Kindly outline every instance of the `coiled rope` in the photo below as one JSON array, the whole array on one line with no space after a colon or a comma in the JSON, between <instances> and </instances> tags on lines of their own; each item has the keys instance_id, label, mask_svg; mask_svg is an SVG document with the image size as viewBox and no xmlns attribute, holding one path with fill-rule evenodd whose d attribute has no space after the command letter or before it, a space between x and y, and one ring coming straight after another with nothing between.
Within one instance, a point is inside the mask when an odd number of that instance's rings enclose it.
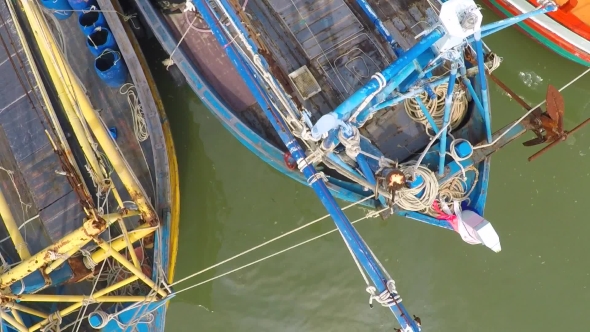
<instances>
[{"instance_id":1,"label":"coiled rope","mask_svg":"<svg viewBox=\"0 0 590 332\"><path fill-rule=\"evenodd\" d=\"M424 166L419 165L416 167L416 162L410 162L400 165L400 168L405 175L407 179L411 179L415 176L420 176L423 180L422 184L414 188L404 188L396 192L395 204L402 209L408 211L419 211L424 212L431 208L439 193L439 184L434 172ZM420 195L419 195L421 191L425 191Z\"/></svg>"},{"instance_id":2,"label":"coiled rope","mask_svg":"<svg viewBox=\"0 0 590 332\"><path fill-rule=\"evenodd\" d=\"M457 176L452 178L444 184L440 186L438 197L438 201L441 203L445 203L449 204L455 201L460 202L467 201L469 204L469 196L473 191L479 179L479 172L476 167L472 166L466 168L464 172L472 171L475 173L474 180L471 186L467 191L467 179Z\"/></svg>"},{"instance_id":3,"label":"coiled rope","mask_svg":"<svg viewBox=\"0 0 590 332\"><path fill-rule=\"evenodd\" d=\"M416 100L416 98L420 98L429 112L438 128L442 127L445 105L445 100L448 87L448 82L435 87L434 91L437 97L436 99L431 99L425 91L421 93L414 98L405 99L404 104L405 109L409 117L414 121L424 125L427 133L432 133L432 128L420 106ZM455 85L452 101L452 107L450 117L450 128L457 128L466 115L468 103L467 97L464 91L457 88L459 85Z\"/></svg>"},{"instance_id":4,"label":"coiled rope","mask_svg":"<svg viewBox=\"0 0 590 332\"><path fill-rule=\"evenodd\" d=\"M149 134L145 117L143 110L136 93L136 89L133 83L126 83L119 89L119 93L126 96L132 115L133 125L135 136L138 142L143 142L149 138Z\"/></svg>"}]
</instances>

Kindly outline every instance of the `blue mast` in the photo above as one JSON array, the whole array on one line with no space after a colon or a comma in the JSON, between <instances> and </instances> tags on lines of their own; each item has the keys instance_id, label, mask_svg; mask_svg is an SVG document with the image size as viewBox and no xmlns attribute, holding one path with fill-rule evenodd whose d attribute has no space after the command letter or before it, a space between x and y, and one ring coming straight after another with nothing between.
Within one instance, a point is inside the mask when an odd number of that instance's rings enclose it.
<instances>
[{"instance_id":1,"label":"blue mast","mask_svg":"<svg viewBox=\"0 0 590 332\"><path fill-rule=\"evenodd\" d=\"M324 182L321 173L317 173L313 166L307 163L305 153L269 101L264 89L260 86L247 66L235 50L232 44L224 50L250 89L258 103L297 163L300 170L305 176L309 184L333 219L355 258L365 271L371 280L378 294L385 294L384 301L380 301L390 308L404 331L412 331L417 332L421 330L411 317L401 302L401 298L397 293L393 285L372 254L346 216L340 208ZM210 8L204 0L195 1L195 6L211 29L218 42L222 45L228 45L228 41L221 29Z\"/></svg>"}]
</instances>

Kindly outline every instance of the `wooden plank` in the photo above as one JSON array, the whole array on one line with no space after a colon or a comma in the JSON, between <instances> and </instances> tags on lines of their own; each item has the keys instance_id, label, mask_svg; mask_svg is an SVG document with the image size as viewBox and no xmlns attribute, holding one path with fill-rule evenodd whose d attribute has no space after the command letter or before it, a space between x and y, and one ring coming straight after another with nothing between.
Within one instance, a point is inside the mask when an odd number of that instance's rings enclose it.
<instances>
[{"instance_id":1,"label":"wooden plank","mask_svg":"<svg viewBox=\"0 0 590 332\"><path fill-rule=\"evenodd\" d=\"M2 89L0 95L0 138L3 157L2 165L14 172L15 186L10 178L3 175L0 178L1 184L19 226L39 212L40 218L32 221L29 226L20 230L28 241L31 252L36 252L51 243L53 239L45 233L52 233L43 222L51 217L58 221L60 228L69 232L81 222L78 217L83 211L76 198L72 199L67 197L73 191L66 177L55 173L62 169L59 158L54 152L44 131L49 128L43 115L44 104L36 81L13 22L6 19L8 11L4 2L0 6L0 12L6 23L0 30L1 47L0 58L6 60L0 67L0 85ZM48 206L53 206L62 213L43 212ZM23 214L20 200L32 206ZM71 216L76 215L76 219L63 219L65 211Z\"/></svg>"},{"instance_id":2,"label":"wooden plank","mask_svg":"<svg viewBox=\"0 0 590 332\"><path fill-rule=\"evenodd\" d=\"M78 25L77 16L72 16L66 20L58 21L67 46L67 59L73 71L87 90L87 94L94 108L99 110L99 114L107 127L115 127L117 131L117 137L116 141L122 154L142 185L148 197L154 197L153 179L149 171L153 168L153 159L150 148L142 151L142 147L135 137L131 110L126 97L120 93L119 89L106 86L96 73L94 67L95 56L87 49L86 39ZM54 28L52 32L59 41L59 30ZM69 80L77 79L70 76ZM119 190L124 192L122 185Z\"/></svg>"},{"instance_id":3,"label":"wooden plank","mask_svg":"<svg viewBox=\"0 0 590 332\"><path fill-rule=\"evenodd\" d=\"M161 177L157 174L163 172L168 176L168 163L167 154L165 150L165 143L161 126L162 120L159 115L158 108L163 108L154 83L150 86L150 82L154 82L150 70L132 31L127 24L123 22L119 14L123 11L119 4L108 0L98 0L98 4L103 11L104 16L115 39L129 70L131 78L136 89L139 101L145 116L150 139L142 144L146 153L146 158L150 159L151 173L151 177L155 184L154 193L156 207L169 196L169 180ZM156 99L161 103L157 105Z\"/></svg>"}]
</instances>

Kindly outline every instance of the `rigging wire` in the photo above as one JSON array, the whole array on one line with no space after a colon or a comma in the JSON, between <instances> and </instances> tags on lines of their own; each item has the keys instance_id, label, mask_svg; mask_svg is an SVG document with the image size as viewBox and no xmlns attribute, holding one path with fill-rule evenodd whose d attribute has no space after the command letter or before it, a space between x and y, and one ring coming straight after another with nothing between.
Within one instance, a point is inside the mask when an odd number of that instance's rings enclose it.
<instances>
[{"instance_id":1,"label":"rigging wire","mask_svg":"<svg viewBox=\"0 0 590 332\"><path fill-rule=\"evenodd\" d=\"M528 111L520 118L512 124L509 128L504 131L495 139L490 143L474 146L473 150L481 149L495 145L499 140L515 127L535 110L547 102L544 99L543 101L534 107L533 107ZM588 69L563 86L557 91L561 92L562 91L577 81L590 72L590 67Z\"/></svg>"},{"instance_id":2,"label":"rigging wire","mask_svg":"<svg viewBox=\"0 0 590 332\"><path fill-rule=\"evenodd\" d=\"M314 237L269 255L226 272L216 276L192 285L172 293L176 295L209 282L210 282L253 265L266 260L283 253L318 239L326 236L330 234L338 231L338 228L335 228L330 231L326 232ZM351 222L352 225L363 220L370 218L376 217L380 213L390 209L389 207L376 211L372 211L366 214L365 216ZM186 280L187 278L181 279ZM188 277L192 277L192 275Z\"/></svg>"},{"instance_id":3,"label":"rigging wire","mask_svg":"<svg viewBox=\"0 0 590 332\"><path fill-rule=\"evenodd\" d=\"M206 268L181 279L176 281L169 285L169 287L172 287L187 280L192 278L221 265L229 262L244 255L260 248L278 240L303 229L312 225L326 218L330 217L330 213L323 216L305 224L292 230L278 236L253 247L224 260ZM369 196L346 206L342 208L343 211L360 204L368 200L373 198L373 196Z\"/></svg>"}]
</instances>

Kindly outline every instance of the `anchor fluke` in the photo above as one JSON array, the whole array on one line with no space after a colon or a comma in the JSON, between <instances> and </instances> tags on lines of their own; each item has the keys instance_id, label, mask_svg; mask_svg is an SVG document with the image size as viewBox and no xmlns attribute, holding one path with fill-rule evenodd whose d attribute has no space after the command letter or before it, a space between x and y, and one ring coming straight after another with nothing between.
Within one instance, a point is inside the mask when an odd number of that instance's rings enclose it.
<instances>
[{"instance_id":1,"label":"anchor fluke","mask_svg":"<svg viewBox=\"0 0 590 332\"><path fill-rule=\"evenodd\" d=\"M545 140L543 138L537 137L530 140L523 142L523 145L527 147L534 146L545 142Z\"/></svg>"},{"instance_id":2,"label":"anchor fluke","mask_svg":"<svg viewBox=\"0 0 590 332\"><path fill-rule=\"evenodd\" d=\"M542 113L539 108L531 113L533 118L530 123L533 127L532 130L537 137L523 143L524 146L532 146L544 143L549 144L527 159L532 161L559 143L566 140L568 136L581 128L590 122L590 118L583 122L570 131L563 130L563 121L565 106L563 97L559 91L554 86L549 85L547 90L546 99L546 112Z\"/></svg>"}]
</instances>

